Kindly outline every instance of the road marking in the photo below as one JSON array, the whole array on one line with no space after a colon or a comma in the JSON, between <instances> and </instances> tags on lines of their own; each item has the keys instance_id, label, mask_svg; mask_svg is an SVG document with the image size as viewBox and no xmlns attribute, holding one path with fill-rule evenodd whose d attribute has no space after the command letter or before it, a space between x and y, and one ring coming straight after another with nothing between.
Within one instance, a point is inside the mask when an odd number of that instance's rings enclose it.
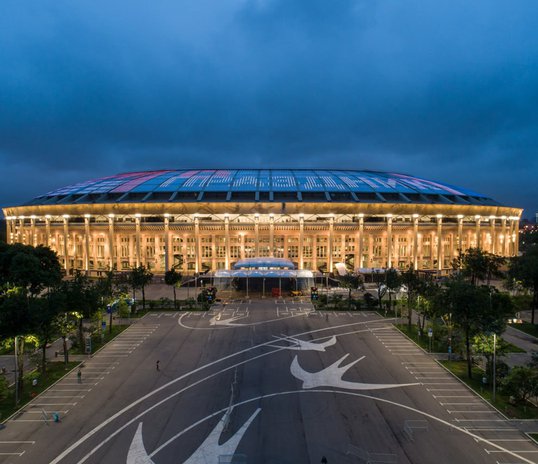
<instances>
[{"instance_id":1,"label":"road marking","mask_svg":"<svg viewBox=\"0 0 538 464\"><path fill-rule=\"evenodd\" d=\"M43 396L45 395L44 393L41 397L41 399L56 398L83 398L86 396L84 395L61 395L47 396Z\"/></svg>"},{"instance_id":2,"label":"road marking","mask_svg":"<svg viewBox=\"0 0 538 464\"><path fill-rule=\"evenodd\" d=\"M48 390L50 391L65 392L72 391L77 392L84 391L88 391L88 392L92 390L93 389L82 389L84 388L78 389L62 389L56 390L57 387L61 386L61 384L58 384L55 388L54 390Z\"/></svg>"},{"instance_id":3,"label":"road marking","mask_svg":"<svg viewBox=\"0 0 538 464\"><path fill-rule=\"evenodd\" d=\"M458 410L448 410L446 411L450 414L460 413L465 414L496 414L497 412L498 411L485 410L481 411L465 410L462 411Z\"/></svg>"},{"instance_id":4,"label":"road marking","mask_svg":"<svg viewBox=\"0 0 538 464\"><path fill-rule=\"evenodd\" d=\"M512 452L517 453L538 453L538 450L512 450ZM499 453L506 453L509 451L505 450L489 450L484 448L484 449L488 454Z\"/></svg>"},{"instance_id":5,"label":"road marking","mask_svg":"<svg viewBox=\"0 0 538 464\"><path fill-rule=\"evenodd\" d=\"M62 413L66 414L70 411L68 410L58 410L50 411L44 410L40 410L38 411L25 411L25 413L32 414L43 414L43 412L48 413L46 414L51 414L54 412Z\"/></svg>"},{"instance_id":6,"label":"road marking","mask_svg":"<svg viewBox=\"0 0 538 464\"><path fill-rule=\"evenodd\" d=\"M439 404L444 406L449 405L478 405L482 406L483 405L483 401L479 400L476 400L472 402L440 402Z\"/></svg>"},{"instance_id":7,"label":"road marking","mask_svg":"<svg viewBox=\"0 0 538 464\"><path fill-rule=\"evenodd\" d=\"M232 358L268 345L275 342L271 339L270 341L246 348L210 362L177 377L134 401L100 423L64 450L52 461L48 464L57 464L79 446L119 417L137 406L148 399L174 384L183 380L201 371ZM150 411L154 409L170 399L199 384L224 372L260 358L281 351L279 348L247 359L234 364L204 378L190 384L186 387L158 402L135 417L125 425L117 428L89 452L79 464L83 462L118 434L126 427ZM353 334L362 332L373 333L373 330L382 330L387 327L379 327L375 329L369 326L371 321L360 321L306 331L293 335L296 337L323 332L332 331L339 328L348 327L361 326L365 329L349 332L349 334ZM178 324L186 328L191 329L187 326L183 326L181 322L185 315L182 315L178 320ZM335 391L329 389L330 394L335 394ZM422 364L437 365L431 362ZM448 424L452 427L460 429L452 424ZM385 323L385 319L379 321ZM387 401L380 399L376 399L380 401ZM345 334L339 334L340 337Z\"/></svg>"},{"instance_id":8,"label":"road marking","mask_svg":"<svg viewBox=\"0 0 538 464\"><path fill-rule=\"evenodd\" d=\"M34 444L37 442L33 441L0 441L0 444Z\"/></svg>"},{"instance_id":9,"label":"road marking","mask_svg":"<svg viewBox=\"0 0 538 464\"><path fill-rule=\"evenodd\" d=\"M67 405L74 406L79 403L75 402L73 403L32 403L32 406L65 406Z\"/></svg>"},{"instance_id":10,"label":"road marking","mask_svg":"<svg viewBox=\"0 0 538 464\"><path fill-rule=\"evenodd\" d=\"M468 390L459 389L461 390L450 388L427 388L426 390L430 392L433 391L443 391L458 392L464 392L469 393Z\"/></svg>"},{"instance_id":11,"label":"road marking","mask_svg":"<svg viewBox=\"0 0 538 464\"><path fill-rule=\"evenodd\" d=\"M5 456L21 456L26 452L24 451L23 451L19 453L13 452L11 453L1 452L0 455Z\"/></svg>"}]
</instances>

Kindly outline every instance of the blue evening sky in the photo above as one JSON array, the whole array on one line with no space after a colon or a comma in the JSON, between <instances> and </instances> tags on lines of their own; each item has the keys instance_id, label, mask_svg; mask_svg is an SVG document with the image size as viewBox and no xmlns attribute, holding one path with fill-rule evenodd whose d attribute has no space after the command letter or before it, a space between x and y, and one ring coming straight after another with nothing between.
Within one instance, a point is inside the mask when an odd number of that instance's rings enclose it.
<instances>
[{"instance_id":1,"label":"blue evening sky","mask_svg":"<svg viewBox=\"0 0 538 464\"><path fill-rule=\"evenodd\" d=\"M137 0L2 0L0 8L0 206L17 205L47 191L91 178L133 170L169 168L271 167L368 169L401 172L466 187L488 195L506 205L525 208L525 216L532 217L538 208L538 1L532 0L421 1L417 0L166 0L149 2Z\"/></svg>"}]
</instances>

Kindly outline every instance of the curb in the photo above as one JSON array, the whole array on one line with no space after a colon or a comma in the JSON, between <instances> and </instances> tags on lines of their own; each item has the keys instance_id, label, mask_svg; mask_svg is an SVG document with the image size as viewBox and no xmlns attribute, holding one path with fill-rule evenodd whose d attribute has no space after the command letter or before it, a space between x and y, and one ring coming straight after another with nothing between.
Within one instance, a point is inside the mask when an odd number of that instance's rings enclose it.
<instances>
[{"instance_id":1,"label":"curb","mask_svg":"<svg viewBox=\"0 0 538 464\"><path fill-rule=\"evenodd\" d=\"M73 372L83 364L84 364L85 360L81 361L69 371L48 387L31 400L22 406L17 410L5 419L0 422L0 424L5 425L12 418L21 412L25 408L43 395L58 384L62 380ZM103 349L110 343L114 341L117 337L129 329L125 329L125 330L116 335L115 337L105 344L89 357L90 360L92 358ZM148 314L146 314L138 320L142 320ZM136 321L129 326L136 324Z\"/></svg>"}]
</instances>

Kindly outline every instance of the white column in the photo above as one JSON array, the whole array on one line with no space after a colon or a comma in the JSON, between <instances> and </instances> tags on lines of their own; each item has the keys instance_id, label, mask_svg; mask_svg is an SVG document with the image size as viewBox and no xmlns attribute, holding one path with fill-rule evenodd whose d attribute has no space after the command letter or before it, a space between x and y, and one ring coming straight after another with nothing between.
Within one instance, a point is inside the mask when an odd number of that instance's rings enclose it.
<instances>
[{"instance_id":1,"label":"white column","mask_svg":"<svg viewBox=\"0 0 538 464\"><path fill-rule=\"evenodd\" d=\"M195 243L195 253L196 257L195 264L195 272L198 273L201 271L201 245L199 227L199 218L195 214L194 221Z\"/></svg>"},{"instance_id":2,"label":"white column","mask_svg":"<svg viewBox=\"0 0 538 464\"><path fill-rule=\"evenodd\" d=\"M90 258L89 248L90 228L90 219L89 215L85 215L84 220L84 269L87 273L89 270L89 264Z\"/></svg>"},{"instance_id":3,"label":"white column","mask_svg":"<svg viewBox=\"0 0 538 464\"><path fill-rule=\"evenodd\" d=\"M458 215L458 222L457 241L458 253L464 252L463 251L463 217L462 215Z\"/></svg>"},{"instance_id":4,"label":"white column","mask_svg":"<svg viewBox=\"0 0 538 464\"><path fill-rule=\"evenodd\" d=\"M392 264L393 253L392 236L392 215L390 214L388 215L387 216L387 252L386 259L387 267L389 268L393 267Z\"/></svg>"},{"instance_id":5,"label":"white column","mask_svg":"<svg viewBox=\"0 0 538 464\"><path fill-rule=\"evenodd\" d=\"M444 261L443 244L444 246L442 231L442 215L438 214L437 217L437 233L436 231L437 239L437 261L438 265L437 268L440 272L443 268L443 259Z\"/></svg>"},{"instance_id":6,"label":"white column","mask_svg":"<svg viewBox=\"0 0 538 464\"><path fill-rule=\"evenodd\" d=\"M299 254L298 252L299 260L299 269L303 269L304 267L303 247L304 243L304 216L301 214L299 218Z\"/></svg>"},{"instance_id":7,"label":"white column","mask_svg":"<svg viewBox=\"0 0 538 464\"><path fill-rule=\"evenodd\" d=\"M502 217L501 228L502 239L501 244L501 254L504 256L509 256L508 245L508 234L507 221L505 216Z\"/></svg>"},{"instance_id":8,"label":"white column","mask_svg":"<svg viewBox=\"0 0 538 464\"><path fill-rule=\"evenodd\" d=\"M171 241L171 237L169 227L169 215L165 213L164 218L164 228L165 250L165 267L164 272L169 271L173 262L172 251Z\"/></svg>"},{"instance_id":9,"label":"white column","mask_svg":"<svg viewBox=\"0 0 538 464\"><path fill-rule=\"evenodd\" d=\"M269 255L270 257L274 257L274 218L273 214L270 214L269 235L269 241L270 251Z\"/></svg>"},{"instance_id":10,"label":"white column","mask_svg":"<svg viewBox=\"0 0 538 464\"><path fill-rule=\"evenodd\" d=\"M136 215L135 218L135 230L136 238L135 242L136 254L136 267L139 267L141 264L141 224L140 215Z\"/></svg>"},{"instance_id":11,"label":"white column","mask_svg":"<svg viewBox=\"0 0 538 464\"><path fill-rule=\"evenodd\" d=\"M226 213L225 218L225 248L226 252L225 261L225 265L226 269L230 269L230 242L229 221L229 217Z\"/></svg>"},{"instance_id":12,"label":"white column","mask_svg":"<svg viewBox=\"0 0 538 464\"><path fill-rule=\"evenodd\" d=\"M69 269L69 265L68 246L68 237L69 233L68 222L68 216L64 214L63 219L63 246L64 264L64 268L68 273Z\"/></svg>"},{"instance_id":13,"label":"white column","mask_svg":"<svg viewBox=\"0 0 538 464\"><path fill-rule=\"evenodd\" d=\"M363 252L364 230L364 219L363 214L359 214L359 223L358 244L358 248L359 258L357 262L358 263L358 267L361 268L365 267L363 261L363 257L364 253Z\"/></svg>"},{"instance_id":14,"label":"white column","mask_svg":"<svg viewBox=\"0 0 538 464\"><path fill-rule=\"evenodd\" d=\"M418 214L413 214L413 267L416 271L418 268Z\"/></svg>"},{"instance_id":15,"label":"white column","mask_svg":"<svg viewBox=\"0 0 538 464\"><path fill-rule=\"evenodd\" d=\"M333 244L334 222L334 218L330 216L329 221L329 228L328 245L328 249L327 272L331 272L333 268Z\"/></svg>"},{"instance_id":16,"label":"white column","mask_svg":"<svg viewBox=\"0 0 538 464\"><path fill-rule=\"evenodd\" d=\"M478 215L476 215L475 218L476 223L475 224L476 247L477 248L482 248L481 237L481 225L480 221L481 217Z\"/></svg>"},{"instance_id":17,"label":"white column","mask_svg":"<svg viewBox=\"0 0 538 464\"><path fill-rule=\"evenodd\" d=\"M31 217L31 226L30 230L31 236L29 243L31 245L34 247L37 246L36 233L35 217Z\"/></svg>"},{"instance_id":18,"label":"white column","mask_svg":"<svg viewBox=\"0 0 538 464\"><path fill-rule=\"evenodd\" d=\"M45 216L45 246L50 246L50 216L46 215L48 216Z\"/></svg>"},{"instance_id":19,"label":"white column","mask_svg":"<svg viewBox=\"0 0 538 464\"><path fill-rule=\"evenodd\" d=\"M495 224L495 217L490 217L490 240L491 238L490 252L495 254L497 251L496 241Z\"/></svg>"},{"instance_id":20,"label":"white column","mask_svg":"<svg viewBox=\"0 0 538 464\"><path fill-rule=\"evenodd\" d=\"M255 245L255 256L258 257L259 255L259 216L256 212L254 220L255 221L254 225Z\"/></svg>"},{"instance_id":21,"label":"white column","mask_svg":"<svg viewBox=\"0 0 538 464\"><path fill-rule=\"evenodd\" d=\"M114 219L114 215L110 214L108 217L108 246L109 250L108 254L110 271L115 268L115 252L114 248L115 242Z\"/></svg>"}]
</instances>

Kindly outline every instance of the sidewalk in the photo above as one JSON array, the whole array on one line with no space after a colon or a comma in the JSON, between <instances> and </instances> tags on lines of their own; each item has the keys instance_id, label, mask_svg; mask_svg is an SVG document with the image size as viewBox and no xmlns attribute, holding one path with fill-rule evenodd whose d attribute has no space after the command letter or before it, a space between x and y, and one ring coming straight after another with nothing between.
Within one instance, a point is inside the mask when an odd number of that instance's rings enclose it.
<instances>
[{"instance_id":1,"label":"sidewalk","mask_svg":"<svg viewBox=\"0 0 538 464\"><path fill-rule=\"evenodd\" d=\"M526 351L525 353L509 353L504 356L506 363L511 367L518 365L525 365L532 360L532 351L538 351L538 338L518 330L512 326L508 326L502 337L504 340Z\"/></svg>"}]
</instances>

